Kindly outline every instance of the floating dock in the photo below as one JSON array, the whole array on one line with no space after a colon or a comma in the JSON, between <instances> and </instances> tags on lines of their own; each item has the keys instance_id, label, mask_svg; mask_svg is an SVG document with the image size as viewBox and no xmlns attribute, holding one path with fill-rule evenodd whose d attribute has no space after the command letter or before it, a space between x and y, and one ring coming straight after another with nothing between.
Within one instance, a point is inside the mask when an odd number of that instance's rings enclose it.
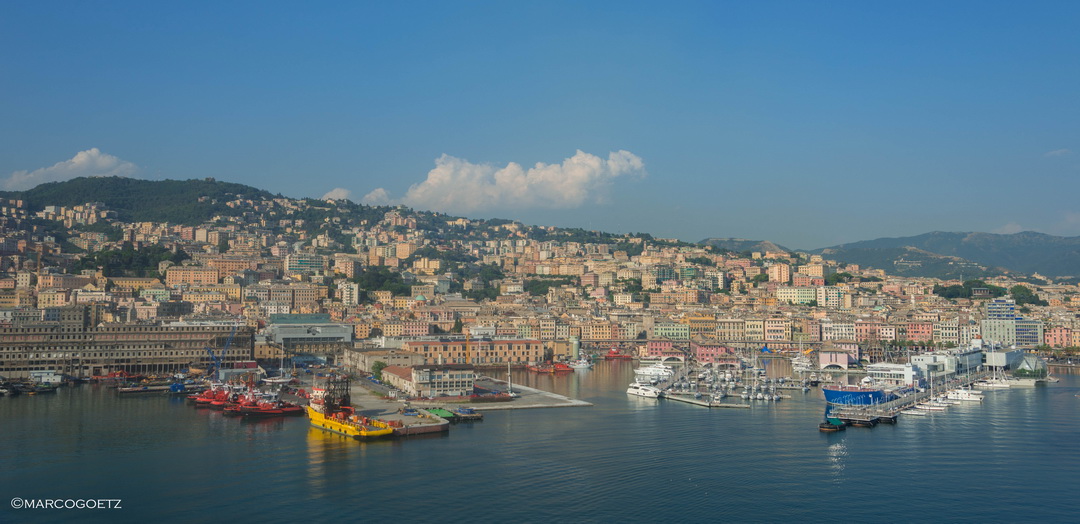
<instances>
[{"instance_id":1,"label":"floating dock","mask_svg":"<svg viewBox=\"0 0 1080 524\"><path fill-rule=\"evenodd\" d=\"M665 393L663 398L676 401L683 402L705 407L714 408L726 408L749 409L750 404L739 404L719 402L705 397L697 398L691 394L684 395L669 393Z\"/></svg>"}]
</instances>

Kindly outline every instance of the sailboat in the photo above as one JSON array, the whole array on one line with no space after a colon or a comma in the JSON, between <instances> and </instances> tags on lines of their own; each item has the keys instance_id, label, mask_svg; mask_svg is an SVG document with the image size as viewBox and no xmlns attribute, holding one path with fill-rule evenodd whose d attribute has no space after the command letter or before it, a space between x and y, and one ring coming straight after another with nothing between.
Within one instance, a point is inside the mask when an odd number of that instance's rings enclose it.
<instances>
[{"instance_id":1,"label":"sailboat","mask_svg":"<svg viewBox=\"0 0 1080 524\"><path fill-rule=\"evenodd\" d=\"M279 362L279 375L276 377L268 377L263 379L263 383L274 385L282 385L290 383L294 378L290 375L286 376L283 364L283 357L284 353L283 352Z\"/></svg>"}]
</instances>

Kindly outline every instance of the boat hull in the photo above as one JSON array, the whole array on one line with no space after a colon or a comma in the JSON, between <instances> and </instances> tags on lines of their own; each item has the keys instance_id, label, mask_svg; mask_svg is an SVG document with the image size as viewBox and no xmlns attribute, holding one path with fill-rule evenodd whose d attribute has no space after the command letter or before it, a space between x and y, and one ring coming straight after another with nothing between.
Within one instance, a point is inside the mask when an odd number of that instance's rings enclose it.
<instances>
[{"instance_id":1,"label":"boat hull","mask_svg":"<svg viewBox=\"0 0 1080 524\"><path fill-rule=\"evenodd\" d=\"M659 398L664 395L660 389L655 387L635 384L632 384L627 390L627 394L637 396L649 398Z\"/></svg>"},{"instance_id":2,"label":"boat hull","mask_svg":"<svg viewBox=\"0 0 1080 524\"><path fill-rule=\"evenodd\" d=\"M830 404L845 405L872 405L884 403L899 398L894 394L878 388L824 386L822 390L824 394L826 402Z\"/></svg>"}]
</instances>

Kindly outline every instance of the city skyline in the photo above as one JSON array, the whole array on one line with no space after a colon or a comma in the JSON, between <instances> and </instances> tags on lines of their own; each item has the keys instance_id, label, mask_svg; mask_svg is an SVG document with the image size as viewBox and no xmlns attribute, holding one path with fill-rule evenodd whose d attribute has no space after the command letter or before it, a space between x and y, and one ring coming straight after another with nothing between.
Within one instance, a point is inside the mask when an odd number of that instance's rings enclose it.
<instances>
[{"instance_id":1,"label":"city skyline","mask_svg":"<svg viewBox=\"0 0 1080 524\"><path fill-rule=\"evenodd\" d=\"M1080 236L1080 212L1071 201L1080 171L1076 69L1071 66L1080 49L1072 28L1080 8L1066 2L1042 2L1020 9L1008 3L907 4L908 12L887 6L824 6L777 2L768 4L686 3L671 11L646 3L548 3L533 5L415 3L405 6L360 5L321 10L276 4L187 6L180 11L138 4L43 6L7 5L0 26L3 111L0 189L17 190L77 176L116 175L156 180L213 177L296 197L345 197L357 202L397 204L475 218L508 218L532 224L651 234L694 242L710 236L771 240L797 250L877 238L915 235L936 230L1010 233L1028 229L1062 236Z\"/></svg>"}]
</instances>

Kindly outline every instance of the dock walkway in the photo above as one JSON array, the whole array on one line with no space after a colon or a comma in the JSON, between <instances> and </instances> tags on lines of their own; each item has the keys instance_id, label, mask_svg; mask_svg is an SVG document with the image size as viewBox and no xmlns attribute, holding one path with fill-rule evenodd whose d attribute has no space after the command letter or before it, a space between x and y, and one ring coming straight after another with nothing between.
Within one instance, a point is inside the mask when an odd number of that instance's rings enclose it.
<instances>
[{"instance_id":1,"label":"dock walkway","mask_svg":"<svg viewBox=\"0 0 1080 524\"><path fill-rule=\"evenodd\" d=\"M706 396L702 396L702 398L697 398L691 394L682 394L666 393L663 398L676 401L683 402L705 407L714 408L731 408L750 409L750 404L737 404L714 401L710 398Z\"/></svg>"}]
</instances>

